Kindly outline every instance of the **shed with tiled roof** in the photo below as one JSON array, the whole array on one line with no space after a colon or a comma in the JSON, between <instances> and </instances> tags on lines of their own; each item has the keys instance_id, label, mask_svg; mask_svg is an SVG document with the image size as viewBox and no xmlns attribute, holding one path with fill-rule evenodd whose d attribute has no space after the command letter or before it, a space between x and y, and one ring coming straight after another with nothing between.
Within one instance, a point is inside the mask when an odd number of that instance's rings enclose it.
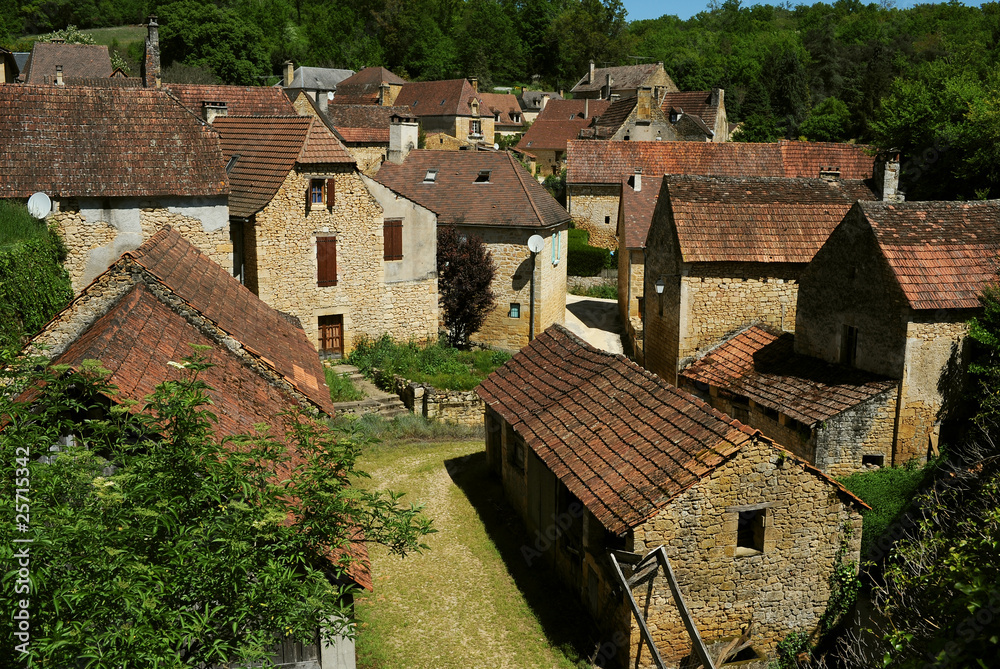
<instances>
[{"instance_id":1,"label":"shed with tiled roof","mask_svg":"<svg viewBox=\"0 0 1000 669\"><path fill-rule=\"evenodd\" d=\"M743 326L759 321L781 330L794 330L798 279L806 265L857 199L874 200L875 196L865 182L818 179L756 178L724 178L666 175L663 182L646 243L644 295L654 299L644 300L646 344L644 350L646 366L671 381L692 356Z\"/></svg>"},{"instance_id":2,"label":"shed with tiled roof","mask_svg":"<svg viewBox=\"0 0 1000 669\"><path fill-rule=\"evenodd\" d=\"M831 362L841 362L857 368L903 380L899 395L896 462L925 458L936 449L942 433L947 431L964 394L964 369L968 362L966 339L969 320L982 310L978 297L987 286L996 285L1000 242L1000 200L969 202L858 202L838 225L802 275L796 319L795 351Z\"/></svg>"},{"instance_id":3,"label":"shed with tiled roof","mask_svg":"<svg viewBox=\"0 0 1000 669\"><path fill-rule=\"evenodd\" d=\"M862 502L829 477L760 434L622 357L595 349L562 327L552 326L476 388L486 405L486 456L489 469L501 479L507 498L527 526L528 536L549 537L544 545L528 542L522 552L526 560L546 562L591 612L604 636L629 639L627 659L631 665L639 651L638 636L607 555L614 550L620 559L664 545L695 624L709 643L739 635L741 627L754 622L754 648L769 656L791 628L813 629L823 611L842 540L857 559ZM690 639L661 578L635 587L658 650L670 662L690 653ZM721 582L734 583L733 589L719 589ZM798 613L788 618L792 601Z\"/></svg>"}]
</instances>

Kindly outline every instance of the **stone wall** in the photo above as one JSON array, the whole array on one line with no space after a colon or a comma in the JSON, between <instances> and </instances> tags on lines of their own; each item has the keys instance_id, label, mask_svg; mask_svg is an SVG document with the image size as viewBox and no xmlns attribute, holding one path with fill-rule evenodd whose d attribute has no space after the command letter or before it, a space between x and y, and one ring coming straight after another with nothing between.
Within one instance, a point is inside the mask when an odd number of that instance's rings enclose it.
<instances>
[{"instance_id":1,"label":"stone wall","mask_svg":"<svg viewBox=\"0 0 1000 669\"><path fill-rule=\"evenodd\" d=\"M617 276L619 311L622 322L626 323L632 318L641 316L639 309L640 300L643 296L644 268L644 255L642 249L620 249L618 253L618 272Z\"/></svg>"},{"instance_id":2,"label":"stone wall","mask_svg":"<svg viewBox=\"0 0 1000 669\"><path fill-rule=\"evenodd\" d=\"M391 375L377 369L372 373L378 386L399 396L404 405L413 413L435 420L447 423L477 427L484 424L485 405L474 390L467 391L438 389L428 384L414 382L397 375Z\"/></svg>"},{"instance_id":3,"label":"stone wall","mask_svg":"<svg viewBox=\"0 0 1000 669\"><path fill-rule=\"evenodd\" d=\"M681 589L703 639L707 642L738 636L745 624L754 623L753 647L772 656L778 642L793 631L815 632L830 595L829 579L846 526L851 528L850 549L846 560L858 563L861 533L861 514L834 485L798 460L761 440L746 445L739 453L700 482L671 501L659 514L633 530L634 551L643 554L664 544ZM654 578L647 620L658 647L668 662L676 662L690 653L691 644L663 576ZM738 513L746 507L762 508L764 515L763 552L737 556ZM630 658L634 661L640 638L637 625L632 622ZM633 592L642 607L647 598L644 585ZM648 652L643 652L639 666L650 666Z\"/></svg>"},{"instance_id":4,"label":"stone wall","mask_svg":"<svg viewBox=\"0 0 1000 669\"><path fill-rule=\"evenodd\" d=\"M133 250L163 227L170 225L209 257L231 272L233 264L233 249L230 237L226 197L215 198L163 198L159 199L131 198L77 198L60 201L58 210L49 216L49 222L55 224L67 247L67 257L64 264L70 276L73 290L79 292L118 259L122 253Z\"/></svg>"},{"instance_id":5,"label":"stone wall","mask_svg":"<svg viewBox=\"0 0 1000 669\"><path fill-rule=\"evenodd\" d=\"M471 341L514 352L529 343L531 254L526 245L529 237L537 233L545 239L543 249L536 255L535 276L535 334L541 333L553 323L563 324L565 317L567 280L566 276L567 224L563 224L545 229L504 226L458 226L462 234L479 236L492 254L497 270L492 286L496 299L496 307L488 316L481 330L472 337ZM511 304L519 304L519 316L514 319L511 315ZM553 257L553 244L558 247L558 257Z\"/></svg>"},{"instance_id":6,"label":"stone wall","mask_svg":"<svg viewBox=\"0 0 1000 669\"><path fill-rule=\"evenodd\" d=\"M377 173L382 164L387 158L388 148L388 144L345 144L345 147L357 162L358 169L367 176L372 177Z\"/></svg>"},{"instance_id":7,"label":"stone wall","mask_svg":"<svg viewBox=\"0 0 1000 669\"><path fill-rule=\"evenodd\" d=\"M318 346L318 320L320 316L342 315L344 355L349 353L358 335L377 337L385 332L402 341L434 339L437 333L437 295L436 276L392 283L387 283L384 256L383 211L353 166L329 166L322 174L290 172L274 197L255 217L251 255L248 244L247 263L256 258L256 279L255 287L260 298L271 306L299 318L310 341ZM316 238L334 236L337 240L337 286L317 286ZM305 201L309 180L314 177L335 179L335 204L330 211L324 206L314 206L306 214ZM404 243L404 259L408 252Z\"/></svg>"},{"instance_id":8,"label":"stone wall","mask_svg":"<svg viewBox=\"0 0 1000 669\"><path fill-rule=\"evenodd\" d=\"M617 184L567 184L567 209L572 216L576 227L590 232L590 245L611 249L618 249L617 235L619 203L621 186Z\"/></svg>"}]
</instances>

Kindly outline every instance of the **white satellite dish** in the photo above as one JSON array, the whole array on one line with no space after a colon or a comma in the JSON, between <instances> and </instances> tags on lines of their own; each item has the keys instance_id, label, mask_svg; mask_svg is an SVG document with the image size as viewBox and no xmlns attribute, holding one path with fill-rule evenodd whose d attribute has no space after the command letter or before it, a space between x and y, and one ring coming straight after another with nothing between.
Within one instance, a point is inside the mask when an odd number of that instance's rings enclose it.
<instances>
[{"instance_id":1,"label":"white satellite dish","mask_svg":"<svg viewBox=\"0 0 1000 669\"><path fill-rule=\"evenodd\" d=\"M28 199L27 206L29 213L35 218L40 220L45 218L51 211L51 200L44 192L36 192Z\"/></svg>"},{"instance_id":2,"label":"white satellite dish","mask_svg":"<svg viewBox=\"0 0 1000 669\"><path fill-rule=\"evenodd\" d=\"M493 146L494 150L499 150L500 146L499 143L495 143Z\"/></svg>"},{"instance_id":3,"label":"white satellite dish","mask_svg":"<svg viewBox=\"0 0 1000 669\"><path fill-rule=\"evenodd\" d=\"M527 241L527 245L529 249L532 253L537 253L541 252L544 246L544 239L539 235L532 235Z\"/></svg>"}]
</instances>

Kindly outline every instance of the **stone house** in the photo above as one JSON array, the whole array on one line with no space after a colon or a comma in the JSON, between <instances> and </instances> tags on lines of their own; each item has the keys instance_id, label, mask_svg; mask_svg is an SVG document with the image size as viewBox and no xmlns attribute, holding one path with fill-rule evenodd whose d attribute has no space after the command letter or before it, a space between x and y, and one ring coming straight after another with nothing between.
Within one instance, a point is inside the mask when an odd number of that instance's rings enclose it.
<instances>
[{"instance_id":1,"label":"stone house","mask_svg":"<svg viewBox=\"0 0 1000 669\"><path fill-rule=\"evenodd\" d=\"M710 91L691 91L666 93L661 102L661 109L674 128L677 141L726 142L729 136L729 127L725 107L723 89L715 88Z\"/></svg>"},{"instance_id":2,"label":"stone house","mask_svg":"<svg viewBox=\"0 0 1000 669\"><path fill-rule=\"evenodd\" d=\"M494 141L495 126L493 112L483 107L476 78L418 82L406 82L395 99L396 106L408 106L412 115L418 119L421 130L428 134L440 132L465 142L492 145Z\"/></svg>"},{"instance_id":3,"label":"stone house","mask_svg":"<svg viewBox=\"0 0 1000 669\"><path fill-rule=\"evenodd\" d=\"M825 174L849 180L870 179L873 175L874 162L866 146L844 144L789 141L756 144L733 142L628 142L620 141L592 142L577 140L566 144L567 182L567 207L577 226L590 232L591 244L617 249L616 231L622 181L641 169L645 176L688 174L703 176L817 178Z\"/></svg>"},{"instance_id":4,"label":"stone house","mask_svg":"<svg viewBox=\"0 0 1000 669\"><path fill-rule=\"evenodd\" d=\"M186 111L162 91L153 89L66 86L0 85L0 162L5 168L0 184L0 198L24 200L39 190L49 195L54 205L48 221L56 226L69 251L65 263L75 291L79 292L125 251L136 248L160 228L170 225L216 262L231 270L233 265L228 206L229 187L217 133Z\"/></svg>"},{"instance_id":5,"label":"stone house","mask_svg":"<svg viewBox=\"0 0 1000 669\"><path fill-rule=\"evenodd\" d=\"M494 122L494 136L515 136L524 132L524 124L520 106L517 99L513 94L487 93L480 93L483 112L492 114Z\"/></svg>"},{"instance_id":6,"label":"stone house","mask_svg":"<svg viewBox=\"0 0 1000 669\"><path fill-rule=\"evenodd\" d=\"M522 114L523 121L526 123L533 123L550 100L562 100L563 96L559 92L546 91L522 90L522 92L518 99Z\"/></svg>"},{"instance_id":7,"label":"stone house","mask_svg":"<svg viewBox=\"0 0 1000 669\"><path fill-rule=\"evenodd\" d=\"M396 197L380 202L347 150L317 118L297 116L227 116L214 119L231 184L230 215L235 255L234 274L266 303L299 319L309 339L325 355L335 357L349 354L358 335L374 337L387 333L400 340L426 340L436 338L438 324L435 229L432 216L418 207L398 205Z\"/></svg>"},{"instance_id":8,"label":"stone house","mask_svg":"<svg viewBox=\"0 0 1000 669\"><path fill-rule=\"evenodd\" d=\"M967 320L980 312L979 293L997 280L997 260L1000 247L1000 200L973 202L859 202L854 205L800 276L794 352L898 380L893 429L893 465L936 452L942 432L961 410L966 352Z\"/></svg>"},{"instance_id":9,"label":"stone house","mask_svg":"<svg viewBox=\"0 0 1000 669\"><path fill-rule=\"evenodd\" d=\"M611 103L605 100L554 100L548 102L541 111L537 118L516 145L517 150L530 156L534 167L533 174L540 176L557 175L566 167L566 149L568 141L579 138L580 132L589 127L594 118L603 114Z\"/></svg>"},{"instance_id":10,"label":"stone house","mask_svg":"<svg viewBox=\"0 0 1000 669\"><path fill-rule=\"evenodd\" d=\"M652 666L609 556L626 557L664 546L695 625L707 643L738 637L751 624L753 650L773 658L777 643L792 632L815 633L830 596L829 580L842 547L846 548L845 561L859 561L862 502L829 477L762 435L624 358L591 347L564 328L554 325L481 383L477 390L486 405L486 456L490 469L501 479L507 499L527 527L524 559L550 564L565 587L588 608L608 644L602 644L604 666ZM664 578L658 575L633 587L661 657L674 668L691 654L692 644Z\"/></svg>"},{"instance_id":11,"label":"stone house","mask_svg":"<svg viewBox=\"0 0 1000 669\"><path fill-rule=\"evenodd\" d=\"M13 52L0 46L0 83L16 83L20 75L20 67Z\"/></svg>"},{"instance_id":12,"label":"stone house","mask_svg":"<svg viewBox=\"0 0 1000 669\"><path fill-rule=\"evenodd\" d=\"M762 325L750 325L711 349L680 373L679 386L700 397L716 408L769 437L831 476L845 476L870 466L880 466L893 462L898 380L795 353L794 346L795 335Z\"/></svg>"},{"instance_id":13,"label":"stone house","mask_svg":"<svg viewBox=\"0 0 1000 669\"><path fill-rule=\"evenodd\" d=\"M113 72L108 47L104 45L71 44L63 42L35 42L32 46L32 51L21 73L21 81L28 84L47 84L66 83L79 79L102 78L110 78Z\"/></svg>"},{"instance_id":14,"label":"stone house","mask_svg":"<svg viewBox=\"0 0 1000 669\"><path fill-rule=\"evenodd\" d=\"M662 63L596 68L591 60L589 71L571 90L574 99L582 98L611 100L615 98L635 97L639 89L646 87L652 89L654 98L658 104L666 93L679 91L677 86L665 71Z\"/></svg>"},{"instance_id":15,"label":"stone house","mask_svg":"<svg viewBox=\"0 0 1000 669\"><path fill-rule=\"evenodd\" d=\"M644 366L674 384L678 373L698 352L721 341L727 334L758 321L780 330L795 330L798 281L806 265L857 199L876 200L869 186L862 181L768 178L721 178L665 175L646 241L644 291Z\"/></svg>"},{"instance_id":16,"label":"stone house","mask_svg":"<svg viewBox=\"0 0 1000 669\"><path fill-rule=\"evenodd\" d=\"M496 298L496 307L472 341L508 350L518 350L550 324L564 322L566 303L566 263L568 214L525 170L509 152L475 151L452 152L419 150L410 152L402 163L385 162L375 179L392 191L436 213L438 226L454 226L463 234L481 237L498 268L491 287ZM534 255L527 247L528 238L540 235L544 241L542 250Z\"/></svg>"},{"instance_id":17,"label":"stone house","mask_svg":"<svg viewBox=\"0 0 1000 669\"><path fill-rule=\"evenodd\" d=\"M401 78L385 68L380 66L363 68L351 76L339 82L334 98L331 102L335 105L366 105L393 106L402 87L406 82Z\"/></svg>"},{"instance_id":18,"label":"stone house","mask_svg":"<svg viewBox=\"0 0 1000 669\"><path fill-rule=\"evenodd\" d=\"M367 176L372 177L376 174L382 163L388 159L391 132L404 132L407 136L401 140L416 148L418 141L418 128L416 118L411 115L409 107L393 106L335 104L329 107L325 115L325 120L357 162L359 170Z\"/></svg>"},{"instance_id":19,"label":"stone house","mask_svg":"<svg viewBox=\"0 0 1000 669\"><path fill-rule=\"evenodd\" d=\"M288 96L292 98L300 92L304 93L317 103L320 110L325 111L330 103L335 97L338 84L355 74L354 70L302 66L296 69L291 61L285 61L284 66L283 80L276 87L283 88Z\"/></svg>"},{"instance_id":20,"label":"stone house","mask_svg":"<svg viewBox=\"0 0 1000 669\"><path fill-rule=\"evenodd\" d=\"M653 89L643 86L638 89L636 95L615 100L599 115L593 121L589 127L581 130L580 137L586 139L634 141L671 141L676 139L674 127L666 118L653 97Z\"/></svg>"},{"instance_id":21,"label":"stone house","mask_svg":"<svg viewBox=\"0 0 1000 669\"><path fill-rule=\"evenodd\" d=\"M135 401L138 408L159 383L179 378L183 372L170 366L193 353L189 343L203 346L201 353L212 366L202 371L199 378L206 382L217 420L214 430L216 438L256 432L255 425L268 425L271 435L282 440L286 430L280 417L283 411L300 408L315 416L333 416L334 410L320 360L298 323L260 301L222 268L171 228L163 228L136 249L126 252L101 274L40 332L32 342L35 350L57 363L76 368L88 359L99 360L119 392L109 398L114 402ZM275 649L274 661L286 669L354 669L354 639L340 638L332 645L303 646L291 642ZM373 589L365 544L356 542L350 549L357 561L347 567L339 582L369 590Z\"/></svg>"},{"instance_id":22,"label":"stone house","mask_svg":"<svg viewBox=\"0 0 1000 669\"><path fill-rule=\"evenodd\" d=\"M216 117L231 115L240 116L284 116L297 114L296 109L290 100L280 88L221 85L181 84L169 83L162 86L162 89L184 107L207 123L212 123Z\"/></svg>"},{"instance_id":23,"label":"stone house","mask_svg":"<svg viewBox=\"0 0 1000 669\"><path fill-rule=\"evenodd\" d=\"M643 329L644 276L646 239L660 193L663 177L643 178L642 171L638 171L623 183L621 190L618 237L619 245L617 257L618 273L617 279L619 315L625 327L634 359L641 364L643 360Z\"/></svg>"}]
</instances>

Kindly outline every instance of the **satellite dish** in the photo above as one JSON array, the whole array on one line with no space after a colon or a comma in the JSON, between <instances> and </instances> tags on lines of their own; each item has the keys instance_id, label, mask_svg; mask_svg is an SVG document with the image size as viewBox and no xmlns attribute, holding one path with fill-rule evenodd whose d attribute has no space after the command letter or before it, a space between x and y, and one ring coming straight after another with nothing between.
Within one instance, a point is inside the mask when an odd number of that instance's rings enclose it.
<instances>
[{"instance_id":1,"label":"satellite dish","mask_svg":"<svg viewBox=\"0 0 1000 669\"><path fill-rule=\"evenodd\" d=\"M35 218L40 220L45 218L51 211L51 200L44 192L36 192L28 199L27 206L29 213Z\"/></svg>"},{"instance_id":2,"label":"satellite dish","mask_svg":"<svg viewBox=\"0 0 1000 669\"><path fill-rule=\"evenodd\" d=\"M539 235L533 235L527 240L527 245L529 249L532 253L537 253L541 252L544 246L544 239Z\"/></svg>"},{"instance_id":3,"label":"satellite dish","mask_svg":"<svg viewBox=\"0 0 1000 669\"><path fill-rule=\"evenodd\" d=\"M327 97L328 101L333 101L335 97L335 93L331 91L327 93Z\"/></svg>"},{"instance_id":4,"label":"satellite dish","mask_svg":"<svg viewBox=\"0 0 1000 669\"><path fill-rule=\"evenodd\" d=\"M499 150L500 146L499 143L495 143L493 146L494 150Z\"/></svg>"}]
</instances>

